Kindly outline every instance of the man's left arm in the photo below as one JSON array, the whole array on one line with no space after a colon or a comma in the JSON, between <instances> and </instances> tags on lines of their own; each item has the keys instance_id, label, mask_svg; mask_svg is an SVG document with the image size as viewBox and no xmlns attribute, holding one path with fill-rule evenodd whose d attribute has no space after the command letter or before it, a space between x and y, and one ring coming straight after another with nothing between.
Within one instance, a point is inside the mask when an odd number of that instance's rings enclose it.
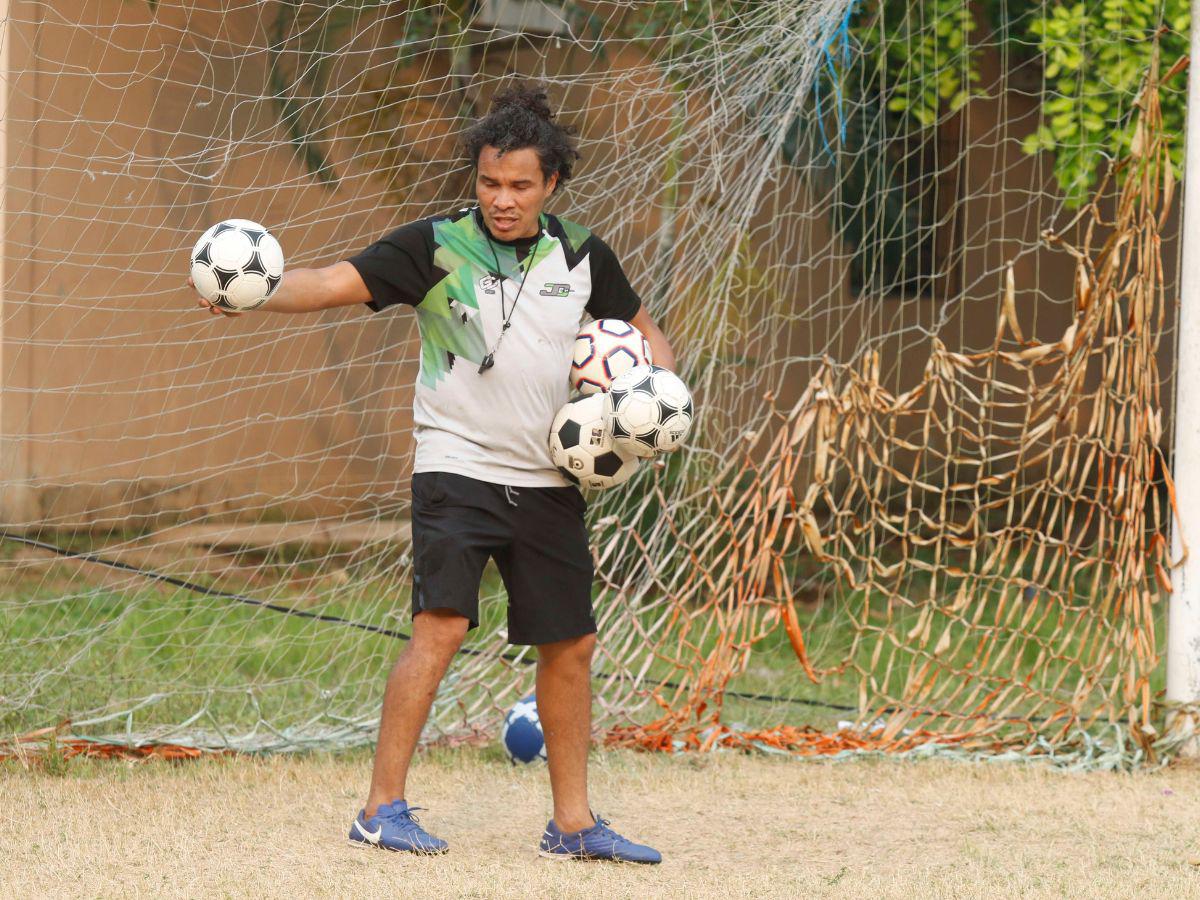
<instances>
[{"instance_id":1,"label":"man's left arm","mask_svg":"<svg viewBox=\"0 0 1200 900\"><path fill-rule=\"evenodd\" d=\"M664 334L649 314L643 304L629 322L643 334L649 343L654 364L672 371L675 369L675 357L672 347Z\"/></svg>"},{"instance_id":2,"label":"man's left arm","mask_svg":"<svg viewBox=\"0 0 1200 900\"><path fill-rule=\"evenodd\" d=\"M586 310L594 319L613 318L627 321L642 332L649 344L654 364L673 371L676 363L673 349L664 334L649 314L641 300L630 284L614 252L599 237L592 235L589 241L592 279L592 294Z\"/></svg>"}]
</instances>

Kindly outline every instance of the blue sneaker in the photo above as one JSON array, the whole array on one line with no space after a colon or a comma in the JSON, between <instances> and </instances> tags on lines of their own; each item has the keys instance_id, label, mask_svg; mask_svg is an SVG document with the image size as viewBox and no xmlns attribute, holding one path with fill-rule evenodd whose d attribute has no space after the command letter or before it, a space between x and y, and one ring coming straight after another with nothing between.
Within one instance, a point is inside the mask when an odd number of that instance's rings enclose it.
<instances>
[{"instance_id":1,"label":"blue sneaker","mask_svg":"<svg viewBox=\"0 0 1200 900\"><path fill-rule=\"evenodd\" d=\"M555 859L607 860L647 864L661 863L661 853L648 846L637 844L621 836L608 827L610 823L597 816L594 826L572 833L562 833L552 818L547 826L541 840L538 852L541 857Z\"/></svg>"},{"instance_id":2,"label":"blue sneaker","mask_svg":"<svg viewBox=\"0 0 1200 900\"><path fill-rule=\"evenodd\" d=\"M364 847L377 847L395 851L403 851L424 854L440 854L448 851L448 843L431 835L420 826L413 812L420 808L410 807L405 800L397 800L389 804L381 805L375 814L367 819L361 810L350 828L349 839L352 845Z\"/></svg>"}]
</instances>

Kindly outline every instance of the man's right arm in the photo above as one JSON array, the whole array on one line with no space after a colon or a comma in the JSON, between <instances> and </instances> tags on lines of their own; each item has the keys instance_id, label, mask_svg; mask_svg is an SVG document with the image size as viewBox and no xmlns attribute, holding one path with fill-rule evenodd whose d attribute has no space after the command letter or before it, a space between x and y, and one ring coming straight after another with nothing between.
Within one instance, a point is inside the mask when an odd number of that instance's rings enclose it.
<instances>
[{"instance_id":1,"label":"man's right arm","mask_svg":"<svg viewBox=\"0 0 1200 900\"><path fill-rule=\"evenodd\" d=\"M326 267L311 269L294 269L286 271L276 291L257 311L288 313L307 313L335 307L361 304L371 299L371 295L359 271L351 263L343 261ZM234 317L242 314L217 307L201 296L197 304L212 314Z\"/></svg>"}]
</instances>

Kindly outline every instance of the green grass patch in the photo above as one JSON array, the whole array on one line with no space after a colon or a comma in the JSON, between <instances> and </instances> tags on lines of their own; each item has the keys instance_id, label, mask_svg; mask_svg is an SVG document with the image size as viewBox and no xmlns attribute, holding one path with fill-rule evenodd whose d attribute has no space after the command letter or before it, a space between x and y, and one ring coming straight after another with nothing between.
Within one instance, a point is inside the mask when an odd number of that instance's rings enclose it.
<instances>
[{"instance_id":1,"label":"green grass patch","mask_svg":"<svg viewBox=\"0 0 1200 900\"><path fill-rule=\"evenodd\" d=\"M0 639L5 647L0 671L0 736L12 736L70 719L76 733L139 734L182 723L218 742L227 737L334 733L342 744L371 737L386 677L403 641L337 623L312 620L131 577L116 585L88 581L88 572L75 564L54 563L0 582ZM827 671L816 684L804 674L781 624L752 647L744 670L728 684L733 692L771 695L771 701L726 698L722 720L757 727L810 724L826 730L854 713L833 707L857 707L864 678L872 698L904 696L907 678L927 664L938 670L944 685L966 684L966 691L946 701L951 712L1016 678L1026 696L1006 712L1014 716L1045 714L1048 704L1069 699L1083 676L1095 683L1089 703L1100 704L1117 673L1113 662L1079 666L1114 638L1119 621L1080 589L1069 602L1049 592L977 592L961 611L949 608L960 583L947 582L940 597L920 570L902 587L911 604L825 582L816 602L799 605L798 613L813 667ZM346 553L338 563L342 581L325 584L331 558L232 556L228 577L197 576L195 580L280 605L409 633L410 588L393 574L395 561ZM452 668L435 708L431 734L458 730L491 717L533 686L532 666L497 658L505 626L505 602L498 574L489 566L482 586L481 626L469 634L466 647L487 650L487 657L462 656ZM680 679L714 647L711 635L677 654L681 667L656 657L644 669L642 685ZM600 657L596 673L599 691L614 674ZM1165 603L1154 607L1154 632L1164 634ZM1152 672L1152 691L1163 688L1163 665ZM908 636L924 622L930 635L920 640ZM653 634L654 612L647 611L641 626ZM644 720L658 714L649 704L635 717ZM939 638L948 628L951 642L935 653Z\"/></svg>"}]
</instances>

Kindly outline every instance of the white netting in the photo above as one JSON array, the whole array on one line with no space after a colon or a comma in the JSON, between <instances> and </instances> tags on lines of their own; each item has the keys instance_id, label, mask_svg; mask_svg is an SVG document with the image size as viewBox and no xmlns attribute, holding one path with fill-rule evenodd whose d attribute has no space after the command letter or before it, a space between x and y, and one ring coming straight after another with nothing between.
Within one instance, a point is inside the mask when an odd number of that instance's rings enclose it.
<instances>
[{"instance_id":1,"label":"white netting","mask_svg":"<svg viewBox=\"0 0 1200 900\"><path fill-rule=\"evenodd\" d=\"M713 2L473 2L52 0L11 4L4 26L7 149L0 441L1 512L10 532L216 590L220 596L6 541L0 605L0 731L6 737L70 720L70 731L233 747L342 745L372 738L385 674L408 627L410 406L418 352L413 317L345 309L304 318L259 313L219 322L199 313L183 281L194 238L221 218L251 218L273 229L293 268L343 260L398 223L461 206L472 184L455 139L511 74L540 78L583 141L580 174L550 208L605 237L674 343L702 413L692 446L593 506L598 591L597 724L624 739L657 746L722 739L726 727L797 749L801 725L828 734L842 718L859 725L829 746L911 748L927 735L975 746L1060 747L1115 721L1145 744L1157 678L1155 577L1163 474L1147 461L1162 440L1156 357L1168 328L1157 292L1172 287L1175 221L1158 191L1167 169L1143 172L1123 221L1113 204L1125 176L1113 175L1093 215L1074 212L1130 147L1155 26L1165 24L1164 69L1187 28L1172 6L1118 14L1112 46L1082 39L1077 60L1056 4L757 0ZM429 736L485 734L532 684L531 651L506 647L502 588L492 572L483 585L483 622L438 695ZM1095 453L1124 473L1141 516L1103 497L1106 476L1059 484L1046 469L1096 466ZM1145 132L1170 136L1182 120L1178 77ZM1096 285L1103 265L1116 267L1095 307L1080 301L1080 271ZM1137 289L1151 291L1135 334L1119 326ZM1061 549L1061 560L1033 565L1037 541ZM1126 228L1129 249L1102 246ZM1069 328L1094 343L1061 343Z\"/></svg>"}]
</instances>

